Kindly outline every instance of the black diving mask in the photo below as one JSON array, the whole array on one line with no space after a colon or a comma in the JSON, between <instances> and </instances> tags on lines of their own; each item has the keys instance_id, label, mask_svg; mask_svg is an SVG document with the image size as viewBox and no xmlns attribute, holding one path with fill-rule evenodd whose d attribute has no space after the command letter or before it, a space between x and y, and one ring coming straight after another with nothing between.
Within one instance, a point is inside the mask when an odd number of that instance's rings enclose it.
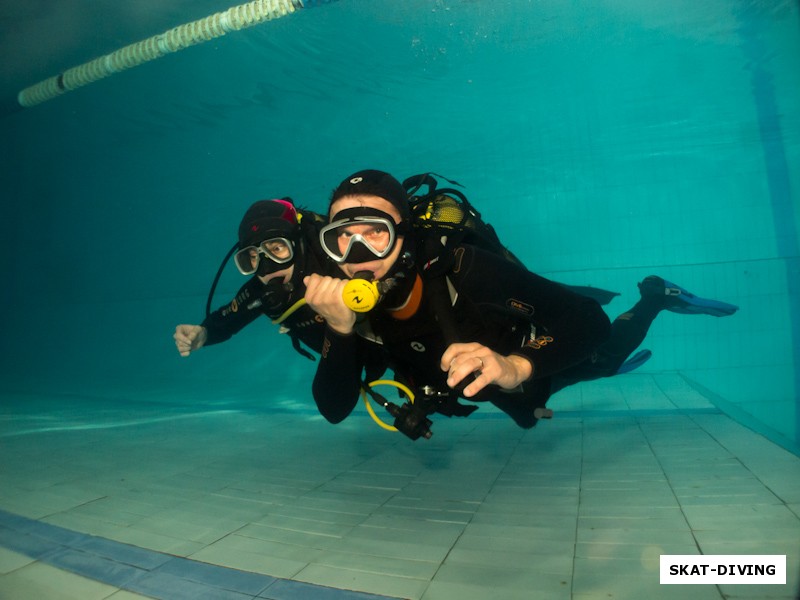
<instances>
[{"instance_id":1,"label":"black diving mask","mask_svg":"<svg viewBox=\"0 0 800 600\"><path fill-rule=\"evenodd\" d=\"M402 235L404 230L403 224L396 224L390 215L377 209L366 207L357 207L340 211L332 222L320 230L320 240L323 250L337 263L361 263L384 258L394 250L398 236Z\"/></svg>"},{"instance_id":2,"label":"black diving mask","mask_svg":"<svg viewBox=\"0 0 800 600\"><path fill-rule=\"evenodd\" d=\"M244 275L251 275L255 273L262 276L281 270L290 264L294 257L293 243L286 238L278 237L265 240L256 246L251 245L241 249L234 255L234 261L238 270Z\"/></svg>"}]
</instances>

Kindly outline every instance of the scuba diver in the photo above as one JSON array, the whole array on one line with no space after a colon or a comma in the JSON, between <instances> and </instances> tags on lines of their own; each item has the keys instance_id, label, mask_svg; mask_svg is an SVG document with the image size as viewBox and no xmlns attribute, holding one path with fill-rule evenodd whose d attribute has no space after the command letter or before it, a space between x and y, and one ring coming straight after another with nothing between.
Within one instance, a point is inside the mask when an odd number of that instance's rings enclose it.
<instances>
[{"instance_id":1,"label":"scuba diver","mask_svg":"<svg viewBox=\"0 0 800 600\"><path fill-rule=\"evenodd\" d=\"M468 416L477 406L461 404L460 399L491 402L523 428L534 427L539 417L549 416L545 405L553 393L575 383L630 370L649 358L649 350L639 353L632 364L625 361L643 340L652 321L663 310L721 316L734 313L738 307L698 297L654 275L640 283L641 301L611 324L598 302L533 273L500 256L463 242L450 243L415 226L410 217L405 186L387 173L368 169L349 176L333 191L329 211L330 222L320 232L321 247L342 271L333 277L315 273L305 277L307 303L326 320L325 339L312 390L320 413L331 423L339 423L351 413L364 386L360 375L376 343L383 349L385 363L417 398L398 407L377 395L373 395L395 418L395 427L412 439L431 436L429 416L435 412L448 416Z\"/></svg>"},{"instance_id":2,"label":"scuba diver","mask_svg":"<svg viewBox=\"0 0 800 600\"><path fill-rule=\"evenodd\" d=\"M280 325L280 332L290 335L294 348L301 354L313 360L312 356L301 344L319 353L324 335L324 320L303 301L304 288L302 280L305 275L319 271L325 256L319 246L318 229L325 218L310 211L296 209L290 198L257 201L251 205L241 220L238 231L238 241L225 258L211 288L206 309L206 318L200 325L182 324L177 326L173 336L180 356L186 356L200 348L226 341L263 314ZM210 308L216 283L230 255L234 253L234 263L241 274L253 276L238 292L230 303L211 313Z\"/></svg>"}]
</instances>

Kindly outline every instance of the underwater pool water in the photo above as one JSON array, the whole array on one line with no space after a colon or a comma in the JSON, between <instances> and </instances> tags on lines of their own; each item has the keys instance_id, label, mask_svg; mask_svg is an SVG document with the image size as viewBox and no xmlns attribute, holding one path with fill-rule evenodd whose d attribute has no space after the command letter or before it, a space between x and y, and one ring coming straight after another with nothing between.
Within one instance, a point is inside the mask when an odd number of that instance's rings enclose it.
<instances>
[{"instance_id":1,"label":"underwater pool water","mask_svg":"<svg viewBox=\"0 0 800 600\"><path fill-rule=\"evenodd\" d=\"M516 524L528 539L561 540L546 597L589 598L613 589L612 578L580 571L605 552L619 562L639 558L653 529L677 527L671 519L683 513L686 536L652 546L736 551L735 519L757 512L783 554L798 550L778 534L797 528L800 341L798 174L800 170L800 18L796 2L605 2L409 0L405 2L338 0L176 53L0 119L4 150L0 234L3 250L0 472L0 510L74 531L266 575L392 596L430 598L475 594L526 569L507 555L502 566L477 553L485 536L517 541ZM429 447L390 437L361 414L345 426L325 426L315 414L309 388L315 364L298 355L264 318L229 341L181 360L170 338L176 324L202 321L207 291L245 210L256 199L291 195L296 203L324 213L331 190L347 174L370 166L399 176L433 170L457 181L511 250L537 273L567 283L600 287L620 293L606 308L613 318L638 299L637 281L656 273L700 295L739 305L733 317L661 314L643 345L654 357L633 374L578 388L556 399L553 426L522 433L489 411L468 423L442 420ZM551 527L513 494L537 504L537 494L562 499L569 511ZM615 521L607 538L593 538L594 500L615 520L620 506L631 506L636 523ZM400 566L390 574L372 535L413 529L418 538L391 537ZM316 519L312 541L288 508L306 500L329 518ZM637 475L629 488L595 469L591 452ZM229 265L215 295L215 307L227 303L244 281ZM371 498L356 513L321 503L361 493ZM242 515L198 532L199 522L227 508ZM441 546L417 527L448 522ZM712 494L682 493L709 478L720 484ZM473 581L460 568L474 559L488 570ZM712 524L712 507L748 507ZM378 560L337 580L341 565ZM654 528L642 517L649 505L663 509ZM691 536L706 525L723 533L711 540ZM618 593L664 590L641 573L643 587ZM413 498L442 513L430 521ZM191 509L181 510L181 490L191 489ZM258 556L286 556L298 554L265 567ZM293 532L276 540L258 527ZM234 547L242 553L231 565L221 558ZM736 474L714 476L721 465Z\"/></svg>"}]
</instances>

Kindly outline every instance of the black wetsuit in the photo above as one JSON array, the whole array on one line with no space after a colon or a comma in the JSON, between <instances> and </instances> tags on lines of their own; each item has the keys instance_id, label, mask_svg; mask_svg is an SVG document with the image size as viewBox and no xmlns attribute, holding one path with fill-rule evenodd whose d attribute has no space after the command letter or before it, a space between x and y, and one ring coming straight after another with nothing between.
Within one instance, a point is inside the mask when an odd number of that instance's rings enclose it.
<instances>
[{"instance_id":1,"label":"black wetsuit","mask_svg":"<svg viewBox=\"0 0 800 600\"><path fill-rule=\"evenodd\" d=\"M419 389L424 385L445 392L447 374L440 369L441 356L451 341L478 342L503 355L517 354L530 359L534 366L533 378L516 390L502 391L496 386L490 386L471 400L488 400L506 412L523 428L535 425L534 408L544 406L550 394L551 378L560 372L590 360L596 349L609 335L609 320L597 302L523 269L498 256L467 245L456 246L445 274L454 291L449 293L441 287L445 280L431 277L422 270L422 298L418 310L410 317L400 321L382 303L356 326L357 334L341 335L327 328L325 344L313 385L314 398L321 413L330 422L337 423L347 417L357 403L362 369L374 345L365 343L365 338L381 343L385 358L400 379ZM445 336L443 313L447 311L453 325ZM447 304L442 309L441 296L447 294Z\"/></svg>"},{"instance_id":2,"label":"black wetsuit","mask_svg":"<svg viewBox=\"0 0 800 600\"><path fill-rule=\"evenodd\" d=\"M230 303L211 313L201 324L207 331L206 346L226 341L263 314L272 320L277 318L295 302L303 298L305 287L301 284L304 271L295 267L295 274L291 283L294 289L275 307L271 301L271 286L266 285L256 276L252 277L238 292ZM289 334L296 349L302 348L301 344L317 353L321 351L324 335L324 319L308 306L304 304L282 322L278 331Z\"/></svg>"}]
</instances>

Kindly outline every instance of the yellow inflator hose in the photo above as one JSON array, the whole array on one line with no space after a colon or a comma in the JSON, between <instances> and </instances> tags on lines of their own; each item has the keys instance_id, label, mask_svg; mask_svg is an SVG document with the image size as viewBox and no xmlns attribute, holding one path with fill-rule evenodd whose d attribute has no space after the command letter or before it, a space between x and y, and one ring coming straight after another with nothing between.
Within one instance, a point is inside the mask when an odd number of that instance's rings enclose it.
<instances>
[{"instance_id":1,"label":"yellow inflator hose","mask_svg":"<svg viewBox=\"0 0 800 600\"><path fill-rule=\"evenodd\" d=\"M414 394L408 387L401 383L393 380L376 380L367 384L371 388L380 385L389 385L397 388L404 392L413 405L414 399ZM389 431L398 431L395 427L387 424L378 417L368 400L366 390L362 388L361 392L367 411L375 422L382 428Z\"/></svg>"}]
</instances>

